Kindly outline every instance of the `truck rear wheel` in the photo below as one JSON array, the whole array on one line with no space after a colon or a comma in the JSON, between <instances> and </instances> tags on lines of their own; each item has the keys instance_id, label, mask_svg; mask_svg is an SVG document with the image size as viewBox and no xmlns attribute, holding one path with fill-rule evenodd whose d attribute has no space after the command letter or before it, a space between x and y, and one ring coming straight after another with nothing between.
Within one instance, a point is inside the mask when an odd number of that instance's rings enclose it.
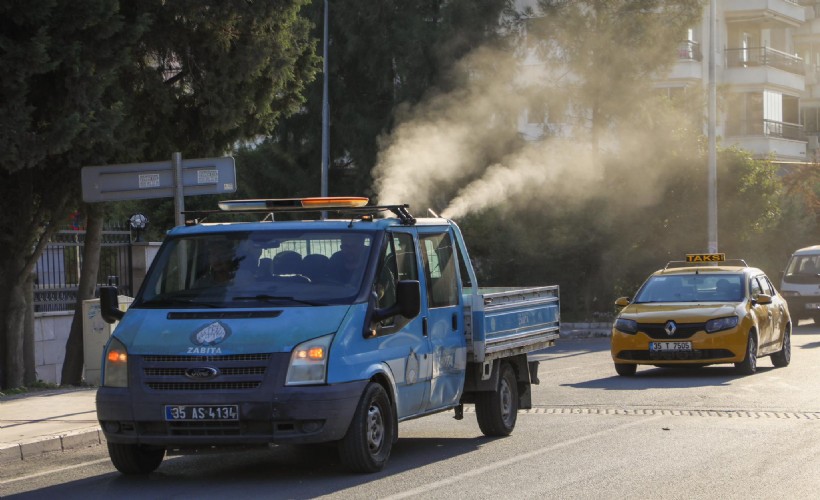
<instances>
[{"instance_id":1,"label":"truck rear wheel","mask_svg":"<svg viewBox=\"0 0 820 500\"><path fill-rule=\"evenodd\" d=\"M354 472L376 472L382 469L388 460L393 445L394 415L392 405L386 392L380 384L371 382L366 388L356 409L350 426L345 436L339 443L339 456L344 465Z\"/></svg>"},{"instance_id":2,"label":"truck rear wheel","mask_svg":"<svg viewBox=\"0 0 820 500\"><path fill-rule=\"evenodd\" d=\"M517 420L518 402L518 390L515 372L509 364L501 363L498 385L495 391L477 393L475 403L477 419L480 429L485 436L508 436L514 428Z\"/></svg>"},{"instance_id":3,"label":"truck rear wheel","mask_svg":"<svg viewBox=\"0 0 820 500\"><path fill-rule=\"evenodd\" d=\"M149 474L158 468L164 458L165 452L164 448L151 447L142 445L130 444L121 444L108 442L107 444L110 458L116 469L122 473L128 475Z\"/></svg>"}]
</instances>

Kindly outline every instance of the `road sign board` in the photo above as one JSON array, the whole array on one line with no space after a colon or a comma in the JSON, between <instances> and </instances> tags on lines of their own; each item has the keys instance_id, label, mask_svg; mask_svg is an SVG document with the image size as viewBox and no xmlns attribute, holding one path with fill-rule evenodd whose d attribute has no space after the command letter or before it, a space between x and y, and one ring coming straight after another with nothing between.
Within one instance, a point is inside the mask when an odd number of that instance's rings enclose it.
<instances>
[{"instance_id":1,"label":"road sign board","mask_svg":"<svg viewBox=\"0 0 820 500\"><path fill-rule=\"evenodd\" d=\"M175 197L175 173L172 162L168 161L83 167L81 171L83 201L90 202L117 201L154 198ZM216 158L186 159L182 160L182 183L184 196L212 194L232 193L236 191L236 181L235 164L233 156Z\"/></svg>"}]
</instances>

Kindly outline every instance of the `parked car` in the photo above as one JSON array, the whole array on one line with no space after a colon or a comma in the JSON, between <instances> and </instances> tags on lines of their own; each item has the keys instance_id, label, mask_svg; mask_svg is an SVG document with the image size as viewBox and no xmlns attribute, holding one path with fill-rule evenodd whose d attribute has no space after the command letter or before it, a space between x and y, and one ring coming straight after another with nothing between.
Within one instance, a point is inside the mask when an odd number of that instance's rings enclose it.
<instances>
[{"instance_id":1,"label":"parked car","mask_svg":"<svg viewBox=\"0 0 820 500\"><path fill-rule=\"evenodd\" d=\"M816 324L820 324L820 245L798 249L791 257L783 274L781 285L781 293L788 303L790 311L795 320L806 318L813 318Z\"/></svg>"}]
</instances>

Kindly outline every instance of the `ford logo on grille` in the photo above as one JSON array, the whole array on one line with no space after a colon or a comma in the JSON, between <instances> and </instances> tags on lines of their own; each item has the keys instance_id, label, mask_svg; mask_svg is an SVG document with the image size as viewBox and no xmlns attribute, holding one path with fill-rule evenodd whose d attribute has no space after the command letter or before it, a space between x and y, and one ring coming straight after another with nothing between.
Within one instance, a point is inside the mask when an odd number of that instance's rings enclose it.
<instances>
[{"instance_id":1,"label":"ford logo on grille","mask_svg":"<svg viewBox=\"0 0 820 500\"><path fill-rule=\"evenodd\" d=\"M216 368L210 367L193 367L185 370L185 376L191 379L200 380L208 379L213 378L219 375L220 371Z\"/></svg>"}]
</instances>

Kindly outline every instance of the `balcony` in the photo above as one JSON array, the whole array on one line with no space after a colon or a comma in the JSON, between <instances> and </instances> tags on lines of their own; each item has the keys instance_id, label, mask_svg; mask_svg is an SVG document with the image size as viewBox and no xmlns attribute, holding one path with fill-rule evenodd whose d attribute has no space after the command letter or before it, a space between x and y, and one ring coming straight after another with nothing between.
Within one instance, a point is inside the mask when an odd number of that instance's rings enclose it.
<instances>
[{"instance_id":1,"label":"balcony","mask_svg":"<svg viewBox=\"0 0 820 500\"><path fill-rule=\"evenodd\" d=\"M724 0L723 5L724 14L727 23L753 23L761 28L799 27L806 20L804 7L798 4L797 0Z\"/></svg>"},{"instance_id":2,"label":"balcony","mask_svg":"<svg viewBox=\"0 0 820 500\"><path fill-rule=\"evenodd\" d=\"M740 48L726 49L725 54L727 68L724 77L724 83L742 86L763 85L772 86L802 92L805 88L805 66L802 59L793 55L767 47L755 47L751 48Z\"/></svg>"},{"instance_id":3,"label":"balcony","mask_svg":"<svg viewBox=\"0 0 820 500\"><path fill-rule=\"evenodd\" d=\"M691 82L702 81L704 77L704 73L702 61L703 57L699 43L694 41L684 41L679 44L677 50L678 59L664 79L671 81L689 81Z\"/></svg>"},{"instance_id":4,"label":"balcony","mask_svg":"<svg viewBox=\"0 0 820 500\"><path fill-rule=\"evenodd\" d=\"M724 141L730 145L735 145L742 149L751 152L755 157L762 158L772 155L777 159L783 160L788 159L794 159L804 160L806 156L806 142L802 125L765 119L763 120L730 120L727 124L727 136Z\"/></svg>"}]
</instances>

